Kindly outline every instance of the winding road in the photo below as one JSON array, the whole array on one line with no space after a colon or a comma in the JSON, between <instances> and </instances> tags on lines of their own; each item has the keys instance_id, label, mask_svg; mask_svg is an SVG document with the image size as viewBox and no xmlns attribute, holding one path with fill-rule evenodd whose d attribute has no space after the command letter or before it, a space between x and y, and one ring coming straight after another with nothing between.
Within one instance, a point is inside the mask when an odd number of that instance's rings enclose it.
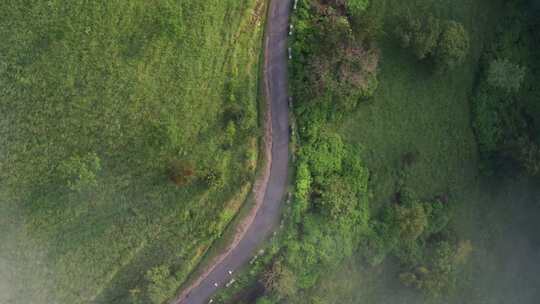
<instances>
[{"instance_id":1,"label":"winding road","mask_svg":"<svg viewBox=\"0 0 540 304\"><path fill-rule=\"evenodd\" d=\"M288 151L289 135L288 107L287 62L287 40L289 17L292 6L292 0L270 0L264 42L265 46L264 75L264 86L267 103L267 115L265 140L267 157L267 174L262 174L257 186L262 192L260 203L255 206L253 219L241 230L239 238L218 260L213 266L197 280L195 284L189 287L172 303L177 304L200 304L207 303L213 294L233 278L229 271L235 271L247 263L279 224L281 211L281 206L284 196L288 171L289 149Z\"/></svg>"}]
</instances>

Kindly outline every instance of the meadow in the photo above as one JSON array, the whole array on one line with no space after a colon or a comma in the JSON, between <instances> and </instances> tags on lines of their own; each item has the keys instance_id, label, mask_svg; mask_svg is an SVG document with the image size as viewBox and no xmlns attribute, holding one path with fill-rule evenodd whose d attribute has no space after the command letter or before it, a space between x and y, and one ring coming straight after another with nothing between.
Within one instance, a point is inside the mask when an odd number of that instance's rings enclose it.
<instances>
[{"instance_id":1,"label":"meadow","mask_svg":"<svg viewBox=\"0 0 540 304\"><path fill-rule=\"evenodd\" d=\"M161 303L173 297L209 247L236 215L249 191L258 161L259 115L258 95L260 50L265 7L262 1L249 0L205 1L8 1L0 4L0 84L0 272L0 303Z\"/></svg>"}]
</instances>

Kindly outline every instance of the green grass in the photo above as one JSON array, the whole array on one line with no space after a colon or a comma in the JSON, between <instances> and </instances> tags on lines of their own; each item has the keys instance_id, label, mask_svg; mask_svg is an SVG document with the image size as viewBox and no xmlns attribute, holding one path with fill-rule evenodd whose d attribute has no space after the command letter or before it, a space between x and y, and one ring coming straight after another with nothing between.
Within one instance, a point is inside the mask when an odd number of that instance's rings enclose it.
<instances>
[{"instance_id":1,"label":"green grass","mask_svg":"<svg viewBox=\"0 0 540 304\"><path fill-rule=\"evenodd\" d=\"M471 54L465 64L449 73L435 74L427 64L418 62L407 50L401 49L393 37L391 22L393 16L402 14L407 7L414 7L410 4L390 0L374 2L372 10L376 15L386 17L385 35L380 44L382 55L379 75L380 85L372 100L359 106L358 110L339 127L344 135L351 141L362 145L364 149L362 157L370 169L372 176L370 187L374 193L376 205L389 200L396 188L402 166L401 161L405 153L417 153L417 162L409 169L404 182L422 197L464 190L475 179L477 172L477 149L470 123L470 108L469 101L481 49L491 32L497 8L491 1L437 1L437 10L441 16L447 16L464 23L471 34Z\"/></svg>"},{"instance_id":2,"label":"green grass","mask_svg":"<svg viewBox=\"0 0 540 304\"><path fill-rule=\"evenodd\" d=\"M166 265L172 274L167 280L177 287L184 281L208 246L220 235L232 215L224 216L224 205L254 173L252 164L258 148L251 143L258 134L257 86L261 38L261 16L253 15L256 0L229 1L189 1L165 2L131 1L92 3L81 1L5 1L0 4L0 36L4 42L0 49L0 169L0 229L0 269L2 276L0 302L33 303L38 301L52 303L127 303L129 291L140 292L146 300L149 283L144 276L150 268ZM176 187L167 179L167 168L174 159L189 164L195 172L195 180L186 186ZM227 139L223 131L232 120L237 132ZM204 181L211 173L223 182L209 185ZM162 291L169 297L175 292L171 289Z\"/></svg>"}]
</instances>

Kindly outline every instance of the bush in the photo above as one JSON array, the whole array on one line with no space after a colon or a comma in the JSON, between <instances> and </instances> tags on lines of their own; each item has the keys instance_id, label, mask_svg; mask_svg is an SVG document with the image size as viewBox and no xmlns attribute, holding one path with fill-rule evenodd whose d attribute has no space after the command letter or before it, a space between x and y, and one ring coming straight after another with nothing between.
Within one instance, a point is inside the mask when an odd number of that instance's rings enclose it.
<instances>
[{"instance_id":1,"label":"bush","mask_svg":"<svg viewBox=\"0 0 540 304\"><path fill-rule=\"evenodd\" d=\"M377 75L377 70L380 54L374 43L367 41L367 37L372 37L377 30L373 19L366 18L361 13L362 7L368 4L364 1L347 2L343 0L339 1L330 1L330 7L324 6L311 6L307 8L305 2L301 2L297 18L294 22L298 38L294 43L294 52L299 57L294 64L294 86L300 88L296 93L296 98L304 102L319 103L326 102L335 104L334 108L329 110L334 114L342 114L341 110L348 111L354 109L360 100L371 97L378 86ZM346 15L346 5L351 5L351 9L359 12L352 16ZM365 27L370 31L364 35L363 19L373 27ZM357 30L353 31L351 21L355 23Z\"/></svg>"},{"instance_id":2,"label":"bush","mask_svg":"<svg viewBox=\"0 0 540 304\"><path fill-rule=\"evenodd\" d=\"M177 186L185 186L192 182L195 178L195 171L192 165L185 161L173 160L169 165L168 171L169 179Z\"/></svg>"},{"instance_id":3,"label":"bush","mask_svg":"<svg viewBox=\"0 0 540 304\"><path fill-rule=\"evenodd\" d=\"M450 69L460 64L465 60L470 48L469 36L463 25L454 21L444 21L437 18L430 14L424 14L414 15L410 12L401 18L395 31L396 35L400 42L402 47L411 49L417 59L422 60L431 58L435 60L438 69L443 70Z\"/></svg>"},{"instance_id":4,"label":"bush","mask_svg":"<svg viewBox=\"0 0 540 304\"><path fill-rule=\"evenodd\" d=\"M302 162L297 166L296 179L296 184L295 199L293 209L293 217L296 222L300 222L302 214L306 211L309 205L309 194L311 191L312 179L310 171L307 162Z\"/></svg>"},{"instance_id":5,"label":"bush","mask_svg":"<svg viewBox=\"0 0 540 304\"><path fill-rule=\"evenodd\" d=\"M178 283L174 277L172 277L168 266L163 265L163 266L154 267L148 271L146 275L146 279L149 283L148 288L148 296L151 301L151 303L158 304L162 303L169 298L173 294L177 287Z\"/></svg>"},{"instance_id":6,"label":"bush","mask_svg":"<svg viewBox=\"0 0 540 304\"><path fill-rule=\"evenodd\" d=\"M326 178L337 172L341 171L342 167L342 161L345 150L344 149L344 145L340 135L329 131L323 131L315 141L301 150L303 156L305 156L309 163L310 168L316 182L320 184L323 184Z\"/></svg>"},{"instance_id":7,"label":"bush","mask_svg":"<svg viewBox=\"0 0 540 304\"><path fill-rule=\"evenodd\" d=\"M518 139L517 143L518 147L518 152L517 158L520 162L525 170L526 173L532 176L536 176L536 175L540 174L540 145L537 144L523 137Z\"/></svg>"},{"instance_id":8,"label":"bush","mask_svg":"<svg viewBox=\"0 0 540 304\"><path fill-rule=\"evenodd\" d=\"M357 207L358 203L355 192L352 188L350 184L345 181L341 176L332 176L324 185L319 203L322 209L322 213L328 216L333 220L337 220L344 217L348 217Z\"/></svg>"},{"instance_id":9,"label":"bush","mask_svg":"<svg viewBox=\"0 0 540 304\"><path fill-rule=\"evenodd\" d=\"M410 48L417 59L422 60L432 56L437 47L442 30L441 29L441 22L431 14L425 15L415 16L410 12L403 17L402 17L396 29L397 36L403 48Z\"/></svg>"},{"instance_id":10,"label":"bush","mask_svg":"<svg viewBox=\"0 0 540 304\"><path fill-rule=\"evenodd\" d=\"M439 68L446 69L450 69L464 62L465 59L469 52L470 45L469 36L463 25L454 21L450 21L446 23L439 42L436 53L436 58Z\"/></svg>"},{"instance_id":11,"label":"bush","mask_svg":"<svg viewBox=\"0 0 540 304\"><path fill-rule=\"evenodd\" d=\"M284 265L282 261L278 260L273 263L271 267L264 272L262 279L262 283L267 291L277 294L281 298L293 295L296 291L296 284L294 274Z\"/></svg>"},{"instance_id":12,"label":"bush","mask_svg":"<svg viewBox=\"0 0 540 304\"><path fill-rule=\"evenodd\" d=\"M346 0L346 7L348 11L351 15L357 15L361 13L366 10L369 5L369 0Z\"/></svg>"},{"instance_id":13,"label":"bush","mask_svg":"<svg viewBox=\"0 0 540 304\"><path fill-rule=\"evenodd\" d=\"M492 154L498 151L504 140L505 134L507 132L504 121L511 121L508 108L512 107L512 99L507 95L496 94L498 91L487 85L486 81L481 82L473 99L473 125L480 150L485 156Z\"/></svg>"},{"instance_id":14,"label":"bush","mask_svg":"<svg viewBox=\"0 0 540 304\"><path fill-rule=\"evenodd\" d=\"M419 202L415 202L410 206L402 206L396 205L394 208L394 214L397 226L399 230L399 235L402 240L413 241L417 239L424 231L428 225L428 218L425 210L423 205Z\"/></svg>"},{"instance_id":15,"label":"bush","mask_svg":"<svg viewBox=\"0 0 540 304\"><path fill-rule=\"evenodd\" d=\"M511 62L507 59L495 59L490 63L488 73L487 79L488 83L494 87L503 89L508 92L515 92L519 90L524 79L525 75L525 68Z\"/></svg>"}]
</instances>

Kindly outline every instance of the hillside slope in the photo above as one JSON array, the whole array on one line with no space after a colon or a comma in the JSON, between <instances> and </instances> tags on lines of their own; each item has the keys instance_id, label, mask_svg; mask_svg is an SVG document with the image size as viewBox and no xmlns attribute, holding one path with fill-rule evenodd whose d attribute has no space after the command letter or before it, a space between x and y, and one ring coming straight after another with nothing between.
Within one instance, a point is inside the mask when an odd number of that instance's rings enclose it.
<instances>
[{"instance_id":1,"label":"hillside slope","mask_svg":"<svg viewBox=\"0 0 540 304\"><path fill-rule=\"evenodd\" d=\"M210 244L234 215L247 194L257 161L258 113L258 66L261 42L260 3L254 0L170 1L110 1L97 3L84 1L8 1L0 3L0 37L4 42L0 48L0 191L0 286L2 303L129 303L137 301L159 303L173 294Z\"/></svg>"}]
</instances>

